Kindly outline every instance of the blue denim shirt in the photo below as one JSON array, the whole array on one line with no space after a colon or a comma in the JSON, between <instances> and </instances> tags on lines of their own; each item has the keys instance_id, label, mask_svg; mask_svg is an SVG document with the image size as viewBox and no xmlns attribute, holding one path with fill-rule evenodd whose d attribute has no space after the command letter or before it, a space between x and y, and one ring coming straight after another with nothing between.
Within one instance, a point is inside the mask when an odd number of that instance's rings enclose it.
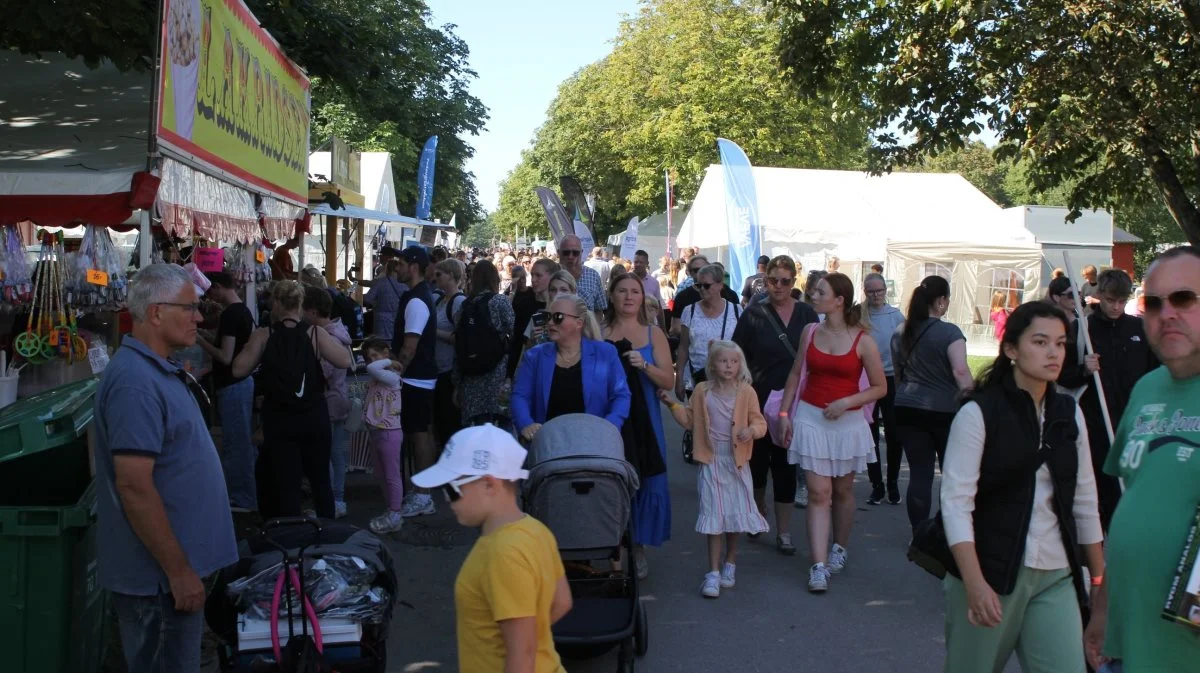
<instances>
[{"instance_id":1,"label":"blue denim shirt","mask_svg":"<svg viewBox=\"0 0 1200 673\"><path fill-rule=\"evenodd\" d=\"M122 453L154 456L153 478L173 532L195 572L203 577L236 561L238 557L228 497L221 463L206 422L188 386L179 377L180 368L131 336L126 336L101 378L95 400L96 461L99 575L101 586L118 593L147 596L169 591L169 582L163 570L133 530L125 513L114 483L113 455Z\"/></svg>"}]
</instances>

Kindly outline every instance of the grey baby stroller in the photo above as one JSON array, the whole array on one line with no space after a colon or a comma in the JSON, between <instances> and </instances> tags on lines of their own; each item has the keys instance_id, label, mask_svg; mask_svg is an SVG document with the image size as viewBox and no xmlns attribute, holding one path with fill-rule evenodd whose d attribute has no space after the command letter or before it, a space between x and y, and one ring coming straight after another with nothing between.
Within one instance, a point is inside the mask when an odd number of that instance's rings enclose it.
<instances>
[{"instance_id":1,"label":"grey baby stroller","mask_svg":"<svg viewBox=\"0 0 1200 673\"><path fill-rule=\"evenodd\" d=\"M633 673L635 658L644 655L648 646L648 629L645 608L640 601L637 576L633 569L633 549L630 531L632 502L640 481L632 465L626 461L621 431L604 419L586 414L570 414L548 421L536 435L528 457L529 474L524 491L526 512L543 522L556 536L575 607L553 628L554 643L562 656L578 659L598 656L618 645L619 649L618 673Z\"/></svg>"}]
</instances>

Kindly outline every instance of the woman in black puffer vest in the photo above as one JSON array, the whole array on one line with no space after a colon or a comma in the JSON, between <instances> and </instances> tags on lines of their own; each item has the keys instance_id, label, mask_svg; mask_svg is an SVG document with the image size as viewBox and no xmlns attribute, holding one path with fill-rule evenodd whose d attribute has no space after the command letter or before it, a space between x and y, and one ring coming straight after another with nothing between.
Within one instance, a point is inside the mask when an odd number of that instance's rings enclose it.
<instances>
[{"instance_id":1,"label":"woman in black puffer vest","mask_svg":"<svg viewBox=\"0 0 1200 673\"><path fill-rule=\"evenodd\" d=\"M1102 578L1104 565L1096 485L1090 458L1085 422L1072 397L1057 391L1054 384L1063 364L1068 322L1064 312L1044 301L1023 304L1010 315L997 359L978 381L976 392L955 416L950 432L943 472L940 510L955 564L946 578L946 671L956 673L1000 673L1015 650L1025 673L1083 673L1082 610L1089 598L1083 584L1080 549L1093 579Z\"/></svg>"}]
</instances>

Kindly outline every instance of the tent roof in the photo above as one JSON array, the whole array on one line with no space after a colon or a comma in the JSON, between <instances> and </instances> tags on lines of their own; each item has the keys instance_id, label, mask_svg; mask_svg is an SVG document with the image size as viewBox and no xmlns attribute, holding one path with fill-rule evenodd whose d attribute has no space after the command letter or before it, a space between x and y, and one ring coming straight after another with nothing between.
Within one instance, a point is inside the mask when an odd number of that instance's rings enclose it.
<instances>
[{"instance_id":1,"label":"tent roof","mask_svg":"<svg viewBox=\"0 0 1200 673\"><path fill-rule=\"evenodd\" d=\"M1118 227L1114 226L1112 228L1112 239L1114 244L1119 243L1139 243L1143 242L1143 239L1133 234Z\"/></svg>"},{"instance_id":2,"label":"tent roof","mask_svg":"<svg viewBox=\"0 0 1200 673\"><path fill-rule=\"evenodd\" d=\"M108 61L93 71L79 59L70 59L58 54L45 54L40 58L9 50L0 50L0 102L0 194L52 193L34 177L23 181L19 177L45 173L70 179L77 188L69 193L98 193L88 184L103 176L122 175L126 192L133 172L145 169L151 111L151 75L143 73L122 73ZM14 190L19 180L22 191Z\"/></svg>"},{"instance_id":3,"label":"tent roof","mask_svg":"<svg viewBox=\"0 0 1200 673\"><path fill-rule=\"evenodd\" d=\"M957 173L894 173L876 176L857 171L847 171L754 167L759 221L763 229L762 242L765 252L771 243L802 245L804 254L823 250L850 260L881 260L888 240L910 242L961 242L973 245L995 245L1027 248L1034 246L1034 236L1016 223L1001 219L1002 209ZM712 248L728 244L722 166L710 165L676 243Z\"/></svg>"}]
</instances>

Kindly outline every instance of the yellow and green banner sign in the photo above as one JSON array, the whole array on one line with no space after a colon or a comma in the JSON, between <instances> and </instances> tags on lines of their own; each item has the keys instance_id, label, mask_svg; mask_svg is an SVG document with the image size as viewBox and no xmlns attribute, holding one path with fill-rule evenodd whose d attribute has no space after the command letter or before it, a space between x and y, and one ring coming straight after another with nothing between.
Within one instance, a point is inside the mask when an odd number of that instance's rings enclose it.
<instances>
[{"instance_id":1,"label":"yellow and green banner sign","mask_svg":"<svg viewBox=\"0 0 1200 673\"><path fill-rule=\"evenodd\" d=\"M310 113L310 83L304 72L286 56L241 0L165 0L158 102L157 137L163 151L208 168L211 172L296 204L307 205L307 168Z\"/></svg>"}]
</instances>

